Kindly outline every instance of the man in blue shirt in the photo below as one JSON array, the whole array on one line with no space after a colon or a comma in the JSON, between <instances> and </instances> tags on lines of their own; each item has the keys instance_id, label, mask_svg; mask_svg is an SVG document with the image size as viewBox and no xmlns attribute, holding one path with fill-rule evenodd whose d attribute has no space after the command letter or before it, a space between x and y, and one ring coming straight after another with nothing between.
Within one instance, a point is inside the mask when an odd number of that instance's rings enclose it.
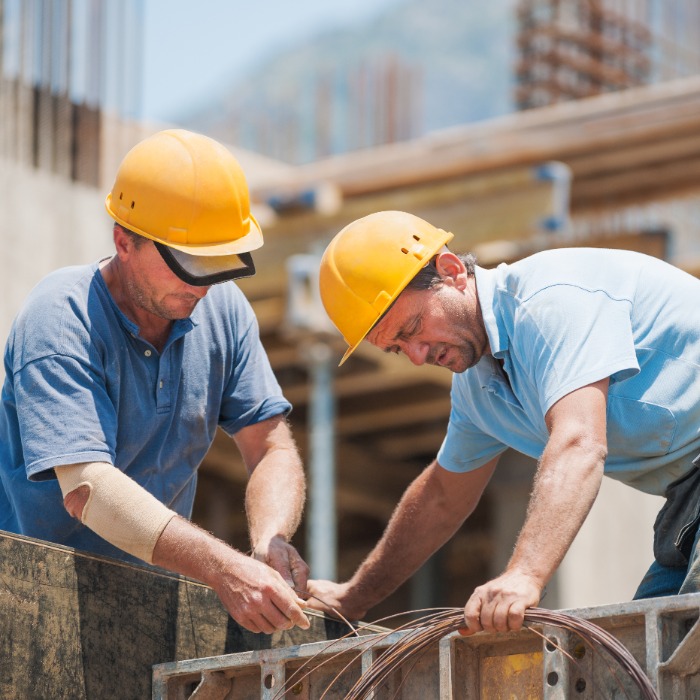
<instances>
[{"instance_id":1,"label":"man in blue shirt","mask_svg":"<svg viewBox=\"0 0 700 700\"><path fill-rule=\"evenodd\" d=\"M446 246L453 236L406 212L379 212L348 225L328 246L321 264L320 289L326 310L350 346L343 362L364 338L385 352L405 354L414 364L436 364L454 372L451 413L446 436L434 462L409 486L378 545L347 583L312 581L309 591L350 617L360 617L407 578L456 531L475 508L503 452L508 446L539 460L527 516L505 572L475 590L464 607L467 632L516 630L521 626L525 609L538 604L546 585L581 527L596 497L604 474L649 493L668 496L655 527L655 561L636 593L638 598L700 590L696 535L700 518L700 473L692 462L700 452L700 281L659 260L633 252L596 249L563 249L544 252L490 271L476 266L473 256L453 254Z\"/></svg>"},{"instance_id":2,"label":"man in blue shirt","mask_svg":"<svg viewBox=\"0 0 700 700\"><path fill-rule=\"evenodd\" d=\"M127 560L142 560L200 580L213 587L232 616L251 631L268 633L296 625L309 626L292 587L304 590L309 569L289 541L299 523L305 495L303 469L285 418L291 407L283 396L261 345L254 313L237 286L223 282L255 273L250 251L262 246L262 232L250 212L247 185L237 160L218 142L183 130L165 130L141 142L125 156L105 205L114 223L115 256L96 264L62 269L46 277L32 291L12 327L5 351L5 381L0 409L0 528ZM198 466L211 446L218 425L234 439L250 475L245 497L254 557L246 556L190 523Z\"/></svg>"}]
</instances>

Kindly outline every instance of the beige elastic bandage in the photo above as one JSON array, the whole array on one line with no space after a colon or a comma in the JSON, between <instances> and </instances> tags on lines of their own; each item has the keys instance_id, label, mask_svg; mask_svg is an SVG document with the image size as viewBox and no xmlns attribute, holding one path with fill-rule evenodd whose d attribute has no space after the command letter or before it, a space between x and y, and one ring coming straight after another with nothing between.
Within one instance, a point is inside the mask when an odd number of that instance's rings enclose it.
<instances>
[{"instance_id":1,"label":"beige elastic bandage","mask_svg":"<svg viewBox=\"0 0 700 700\"><path fill-rule=\"evenodd\" d=\"M88 486L90 493L82 512L81 522L114 546L147 562L152 563L153 550L165 527L176 514L119 469L108 463L84 463L56 467L55 472L64 497L81 486Z\"/></svg>"}]
</instances>

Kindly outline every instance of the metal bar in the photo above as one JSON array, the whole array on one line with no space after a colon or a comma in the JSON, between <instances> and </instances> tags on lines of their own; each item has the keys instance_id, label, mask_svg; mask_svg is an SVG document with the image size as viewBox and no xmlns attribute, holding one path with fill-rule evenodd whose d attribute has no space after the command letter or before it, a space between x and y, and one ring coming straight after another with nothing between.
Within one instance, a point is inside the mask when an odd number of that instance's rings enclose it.
<instances>
[{"instance_id":1,"label":"metal bar","mask_svg":"<svg viewBox=\"0 0 700 700\"><path fill-rule=\"evenodd\" d=\"M231 678L227 678L223 672L203 672L201 681L188 700L225 700L232 687L232 682Z\"/></svg>"},{"instance_id":2,"label":"metal bar","mask_svg":"<svg viewBox=\"0 0 700 700\"><path fill-rule=\"evenodd\" d=\"M261 686L261 700L272 700L277 697L279 697L280 689L284 687L285 681L285 666L281 661L273 664L269 663L264 663L261 668L262 673Z\"/></svg>"},{"instance_id":3,"label":"metal bar","mask_svg":"<svg viewBox=\"0 0 700 700\"><path fill-rule=\"evenodd\" d=\"M693 626L686 636L681 642L668 660L659 664L658 667L660 671L674 673L681 675L687 675L697 673L700 669L700 618Z\"/></svg>"},{"instance_id":4,"label":"metal bar","mask_svg":"<svg viewBox=\"0 0 700 700\"><path fill-rule=\"evenodd\" d=\"M335 580L336 576L337 548L335 496L335 481L334 434L335 412L333 389L333 368L335 357L327 343L318 342L311 345L308 351L311 378L310 427L310 498L308 536L309 562L312 576L316 578Z\"/></svg>"},{"instance_id":5,"label":"metal bar","mask_svg":"<svg viewBox=\"0 0 700 700\"><path fill-rule=\"evenodd\" d=\"M396 677L389 682L396 700L411 700L418 697L434 697L445 700L467 697L480 697L494 690L494 679L500 677L512 684L538 682L538 677L532 675L539 663L543 697L548 699L581 700L614 696L621 690L629 694L629 679L610 676L609 659L600 657L593 649L583 647L577 637L557 628L545 627L545 636L557 639L556 645L537 653L532 632L527 629L504 635L478 635L468 638L451 635L421 657L420 669L413 670L406 683L397 683ZM686 636L684 629L689 619L696 620L700 609L700 593L567 611L582 618L593 620L610 632L626 639L652 681L658 685L658 670L663 671L661 697L676 700L692 700L699 679L688 681L698 670L696 646L700 637L698 622ZM371 634L364 637L311 644L154 666L154 700L170 700L164 693L169 679L171 693L177 686L178 676L190 684L193 673L229 670L234 677L262 678L261 700L269 700L279 693L285 681L286 663L303 664L312 672L337 655L344 665L361 655L360 668L364 673L382 651L410 634L410 630L383 635ZM325 697L329 700L340 700L344 694L331 688ZM662 658L663 653L670 657L666 664ZM384 698L384 688L375 694Z\"/></svg>"},{"instance_id":6,"label":"metal bar","mask_svg":"<svg viewBox=\"0 0 700 700\"><path fill-rule=\"evenodd\" d=\"M660 691L658 668L658 662L661 657L661 624L656 610L652 610L645 617L646 662L646 672L657 692Z\"/></svg>"}]
</instances>

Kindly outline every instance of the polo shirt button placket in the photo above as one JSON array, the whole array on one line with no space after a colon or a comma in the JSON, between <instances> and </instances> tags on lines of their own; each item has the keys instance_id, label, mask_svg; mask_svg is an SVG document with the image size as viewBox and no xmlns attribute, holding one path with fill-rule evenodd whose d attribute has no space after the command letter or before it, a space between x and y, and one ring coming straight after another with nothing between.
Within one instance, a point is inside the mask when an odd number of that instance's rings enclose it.
<instances>
[{"instance_id":1,"label":"polo shirt button placket","mask_svg":"<svg viewBox=\"0 0 700 700\"><path fill-rule=\"evenodd\" d=\"M167 348L159 357L156 391L156 404L159 412L169 412L171 399L169 378L170 374L170 355Z\"/></svg>"}]
</instances>

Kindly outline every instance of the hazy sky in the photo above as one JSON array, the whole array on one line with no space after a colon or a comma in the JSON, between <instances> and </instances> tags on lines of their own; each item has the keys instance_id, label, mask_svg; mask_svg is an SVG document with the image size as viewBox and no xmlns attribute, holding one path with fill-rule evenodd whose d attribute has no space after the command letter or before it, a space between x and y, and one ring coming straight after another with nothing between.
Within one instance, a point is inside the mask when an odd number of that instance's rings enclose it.
<instances>
[{"instance_id":1,"label":"hazy sky","mask_svg":"<svg viewBox=\"0 0 700 700\"><path fill-rule=\"evenodd\" d=\"M164 0L144 0L144 59L142 116L147 119L167 121L188 110L191 105L213 93L249 68L281 48L297 44L318 33L364 20L382 12L387 7L398 4L401 0L351 0L345 3L329 0Z\"/></svg>"}]
</instances>

